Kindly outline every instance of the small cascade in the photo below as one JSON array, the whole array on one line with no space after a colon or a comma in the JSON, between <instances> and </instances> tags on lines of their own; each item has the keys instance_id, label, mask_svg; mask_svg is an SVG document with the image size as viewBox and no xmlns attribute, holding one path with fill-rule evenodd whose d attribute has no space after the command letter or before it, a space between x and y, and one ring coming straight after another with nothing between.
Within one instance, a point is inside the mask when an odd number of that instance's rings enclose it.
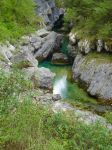
<instances>
[{"instance_id":1,"label":"small cascade","mask_svg":"<svg viewBox=\"0 0 112 150\"><path fill-rule=\"evenodd\" d=\"M54 84L53 90L53 94L58 94L63 98L64 98L68 95L66 95L67 91L67 75L63 75L65 76L62 76L62 78L56 80Z\"/></svg>"}]
</instances>

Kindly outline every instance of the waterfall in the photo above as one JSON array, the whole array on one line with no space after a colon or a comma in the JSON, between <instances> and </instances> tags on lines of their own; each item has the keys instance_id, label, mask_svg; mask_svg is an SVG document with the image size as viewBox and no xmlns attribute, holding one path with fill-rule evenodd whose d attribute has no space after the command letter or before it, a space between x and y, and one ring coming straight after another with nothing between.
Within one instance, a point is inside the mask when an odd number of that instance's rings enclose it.
<instances>
[{"instance_id":1,"label":"waterfall","mask_svg":"<svg viewBox=\"0 0 112 150\"><path fill-rule=\"evenodd\" d=\"M62 78L56 80L54 84L53 90L53 94L60 94L62 98L65 98L67 95L67 75L63 75L65 76L62 76Z\"/></svg>"}]
</instances>

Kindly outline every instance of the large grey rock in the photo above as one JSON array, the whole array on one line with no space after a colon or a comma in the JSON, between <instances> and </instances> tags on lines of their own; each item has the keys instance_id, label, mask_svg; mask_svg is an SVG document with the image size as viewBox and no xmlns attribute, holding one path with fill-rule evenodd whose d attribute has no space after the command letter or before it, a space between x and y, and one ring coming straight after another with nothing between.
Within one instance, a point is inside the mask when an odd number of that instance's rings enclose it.
<instances>
[{"instance_id":1,"label":"large grey rock","mask_svg":"<svg viewBox=\"0 0 112 150\"><path fill-rule=\"evenodd\" d=\"M54 51L59 52L62 44L63 36L62 34L57 34L57 35L54 47Z\"/></svg>"},{"instance_id":2,"label":"large grey rock","mask_svg":"<svg viewBox=\"0 0 112 150\"><path fill-rule=\"evenodd\" d=\"M38 30L36 33L36 34L38 37L42 37L42 38L47 36L50 32L43 28L43 29Z\"/></svg>"},{"instance_id":3,"label":"large grey rock","mask_svg":"<svg viewBox=\"0 0 112 150\"><path fill-rule=\"evenodd\" d=\"M10 60L13 56L14 50L15 52L15 47L12 45L7 41L6 43L0 45L0 58L5 61L8 62L10 62Z\"/></svg>"},{"instance_id":4,"label":"large grey rock","mask_svg":"<svg viewBox=\"0 0 112 150\"><path fill-rule=\"evenodd\" d=\"M54 42L56 42L57 34L58 33L52 32L48 35L48 36L43 39L43 44L41 48L36 52L34 56L35 56L35 58L39 60L43 60L47 58L51 53L53 53L54 48L56 43Z\"/></svg>"},{"instance_id":5,"label":"large grey rock","mask_svg":"<svg viewBox=\"0 0 112 150\"><path fill-rule=\"evenodd\" d=\"M78 47L80 51L81 52L85 54L87 54L95 48L94 45L95 44L93 44L89 41L85 39L84 41L80 40L78 43Z\"/></svg>"},{"instance_id":6,"label":"large grey rock","mask_svg":"<svg viewBox=\"0 0 112 150\"><path fill-rule=\"evenodd\" d=\"M107 122L107 120L100 116L96 114L91 113L93 112L81 110L76 107L72 107L71 105L66 102L56 101L58 102L53 103L52 108L52 110L56 113L60 112L61 111L72 111L74 114L74 118L77 118L77 120L81 121L86 124L88 125L92 124L96 124L94 123L98 122L105 127L111 130L112 130L112 125Z\"/></svg>"},{"instance_id":7,"label":"large grey rock","mask_svg":"<svg viewBox=\"0 0 112 150\"><path fill-rule=\"evenodd\" d=\"M69 48L71 53L73 53L73 50L77 51L76 50L76 49L85 54L87 54L95 48L95 45L90 41L86 39L85 40L81 40L81 38L79 41L78 35L79 34L70 32L69 37Z\"/></svg>"},{"instance_id":8,"label":"large grey rock","mask_svg":"<svg viewBox=\"0 0 112 150\"><path fill-rule=\"evenodd\" d=\"M97 51L100 52L104 49L104 42L102 40L98 40L97 45Z\"/></svg>"},{"instance_id":9,"label":"large grey rock","mask_svg":"<svg viewBox=\"0 0 112 150\"><path fill-rule=\"evenodd\" d=\"M41 30L38 30L38 31L32 34L28 36L24 36L22 37L18 47L20 47L18 48L22 50L20 51L26 52L30 52L34 53L34 51L39 49L41 47L42 43L42 38L38 36L38 33L37 32L41 32Z\"/></svg>"},{"instance_id":10,"label":"large grey rock","mask_svg":"<svg viewBox=\"0 0 112 150\"><path fill-rule=\"evenodd\" d=\"M71 45L75 45L77 42L77 34L75 33L70 32L69 36L69 40Z\"/></svg>"},{"instance_id":11,"label":"large grey rock","mask_svg":"<svg viewBox=\"0 0 112 150\"><path fill-rule=\"evenodd\" d=\"M52 59L52 63L55 64L68 64L69 62L68 58L65 54L61 53L54 53Z\"/></svg>"},{"instance_id":12,"label":"large grey rock","mask_svg":"<svg viewBox=\"0 0 112 150\"><path fill-rule=\"evenodd\" d=\"M35 1L37 4L37 10L36 11L39 16L43 18L44 22L48 28L49 29L51 29L53 26L56 20L57 21L58 20L60 15L65 12L64 11L63 9L58 9L55 5L55 0L48 0L50 1L42 0L35 0Z\"/></svg>"},{"instance_id":13,"label":"large grey rock","mask_svg":"<svg viewBox=\"0 0 112 150\"><path fill-rule=\"evenodd\" d=\"M38 83L40 88L43 88L52 90L53 88L53 80L55 76L56 75L49 70L49 69L42 67L43 68L38 68Z\"/></svg>"},{"instance_id":14,"label":"large grey rock","mask_svg":"<svg viewBox=\"0 0 112 150\"><path fill-rule=\"evenodd\" d=\"M54 94L52 97L53 101L57 101L62 99L63 98L59 95L61 94Z\"/></svg>"},{"instance_id":15,"label":"large grey rock","mask_svg":"<svg viewBox=\"0 0 112 150\"><path fill-rule=\"evenodd\" d=\"M37 31L28 36L23 36L20 41L18 45L18 49L20 49L22 53L23 52L28 53L32 53L35 58L39 60L43 60L47 58L47 57L53 53L53 51L57 50L57 49L59 50L61 45L62 37L63 37L62 35L57 33L53 31L50 31L52 32L45 30L47 29L41 29Z\"/></svg>"},{"instance_id":16,"label":"large grey rock","mask_svg":"<svg viewBox=\"0 0 112 150\"><path fill-rule=\"evenodd\" d=\"M19 45L28 45L30 40L30 37L28 36L22 36L19 42L20 42Z\"/></svg>"},{"instance_id":17,"label":"large grey rock","mask_svg":"<svg viewBox=\"0 0 112 150\"><path fill-rule=\"evenodd\" d=\"M35 87L38 87L38 77L37 77L37 74L38 74L38 68L37 67L28 67L28 68L23 68L23 72L24 72L26 78L31 79L33 81ZM34 81L34 80L36 80ZM35 82L35 81L37 81Z\"/></svg>"},{"instance_id":18,"label":"large grey rock","mask_svg":"<svg viewBox=\"0 0 112 150\"><path fill-rule=\"evenodd\" d=\"M1 70L7 73L10 73L11 67L11 63L9 63L11 62L7 63L3 61L0 61L0 70Z\"/></svg>"},{"instance_id":19,"label":"large grey rock","mask_svg":"<svg viewBox=\"0 0 112 150\"><path fill-rule=\"evenodd\" d=\"M14 56L11 60L11 62L15 65L16 65L20 68L36 67L38 66L38 62L33 56L30 52L23 52L21 53L20 53Z\"/></svg>"},{"instance_id":20,"label":"large grey rock","mask_svg":"<svg viewBox=\"0 0 112 150\"><path fill-rule=\"evenodd\" d=\"M96 41L92 41L87 39L80 39L78 33L76 33L70 32L69 35L69 45L71 46L69 46L72 52L72 48L73 49L79 48L77 49L84 54L87 54L93 50L99 52L105 51L106 52L112 52L112 44L111 39L108 39L108 41L105 41L101 39L97 39Z\"/></svg>"},{"instance_id":21,"label":"large grey rock","mask_svg":"<svg viewBox=\"0 0 112 150\"><path fill-rule=\"evenodd\" d=\"M29 95L31 97L33 104L38 105L39 104L43 105L42 104L45 106L47 104L52 104L53 103L53 99L52 98L53 94L51 93L49 93L49 91L38 88L36 89L32 89L31 91L27 91L23 92L19 95L19 102L23 102L25 98L25 97Z\"/></svg>"},{"instance_id":22,"label":"large grey rock","mask_svg":"<svg viewBox=\"0 0 112 150\"><path fill-rule=\"evenodd\" d=\"M42 40L43 42L42 38L37 36L38 35L34 35L30 37L30 42L31 46L35 49L31 52L35 52L34 51L39 49L40 47L41 49L42 44Z\"/></svg>"},{"instance_id":23,"label":"large grey rock","mask_svg":"<svg viewBox=\"0 0 112 150\"><path fill-rule=\"evenodd\" d=\"M35 100L39 103L46 105L47 104L51 104L53 102L52 97L52 93L44 93L41 95L37 96L37 100Z\"/></svg>"},{"instance_id":24,"label":"large grey rock","mask_svg":"<svg viewBox=\"0 0 112 150\"><path fill-rule=\"evenodd\" d=\"M34 89L38 89L39 88L41 83L40 84L39 77L39 72L37 67L30 67L26 68L23 68L23 73L24 71L25 76L27 79L32 81L34 88Z\"/></svg>"},{"instance_id":25,"label":"large grey rock","mask_svg":"<svg viewBox=\"0 0 112 150\"><path fill-rule=\"evenodd\" d=\"M77 33L74 33L70 32L69 37L69 43L67 47L68 51L68 55L72 60L73 62L73 60L76 56L79 50L78 43L79 39L78 41Z\"/></svg>"},{"instance_id":26,"label":"large grey rock","mask_svg":"<svg viewBox=\"0 0 112 150\"><path fill-rule=\"evenodd\" d=\"M28 79L32 80L34 87L36 88L40 87L39 88L51 90L53 89L53 81L55 74L53 73L48 69L43 67L41 68L34 67L31 67L27 68L23 69L23 70L25 74Z\"/></svg>"},{"instance_id":27,"label":"large grey rock","mask_svg":"<svg viewBox=\"0 0 112 150\"><path fill-rule=\"evenodd\" d=\"M35 48L29 43L28 45L23 45L19 47L23 53L24 52L29 53L30 52L34 52Z\"/></svg>"},{"instance_id":28,"label":"large grey rock","mask_svg":"<svg viewBox=\"0 0 112 150\"><path fill-rule=\"evenodd\" d=\"M78 53L78 46L77 45L73 45L69 44L67 48L68 50L68 56L74 59Z\"/></svg>"},{"instance_id":29,"label":"large grey rock","mask_svg":"<svg viewBox=\"0 0 112 150\"><path fill-rule=\"evenodd\" d=\"M14 52L16 51L14 50L16 50L14 45L13 45L9 43L11 42L7 41L4 43L6 44L9 51Z\"/></svg>"},{"instance_id":30,"label":"large grey rock","mask_svg":"<svg viewBox=\"0 0 112 150\"><path fill-rule=\"evenodd\" d=\"M88 61L89 60L85 59L87 58L80 55L78 55L75 60L74 62L73 69L73 76L75 80L79 80L83 82L87 88L87 91L93 96L95 96L102 100L105 100L107 102L111 102L112 104L112 63L105 62L99 63L97 62L100 61L94 58Z\"/></svg>"},{"instance_id":31,"label":"large grey rock","mask_svg":"<svg viewBox=\"0 0 112 150\"><path fill-rule=\"evenodd\" d=\"M19 45L19 49L23 50L22 51L34 53L38 50L42 48L42 44L43 45L46 43L47 39L46 38L50 36L50 32L44 29L41 29L32 34L28 36L23 36L21 39L21 41Z\"/></svg>"}]
</instances>

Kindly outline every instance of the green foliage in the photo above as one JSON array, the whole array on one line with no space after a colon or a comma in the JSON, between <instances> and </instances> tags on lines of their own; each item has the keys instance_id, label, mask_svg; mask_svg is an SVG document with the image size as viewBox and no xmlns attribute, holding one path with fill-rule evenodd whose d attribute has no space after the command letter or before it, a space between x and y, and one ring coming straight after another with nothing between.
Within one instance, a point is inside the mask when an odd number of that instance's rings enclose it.
<instances>
[{"instance_id":1,"label":"green foliage","mask_svg":"<svg viewBox=\"0 0 112 150\"><path fill-rule=\"evenodd\" d=\"M66 9L65 20L65 22L69 21L73 23L75 33L76 32L78 32L78 34L80 37L81 38L91 38L92 40L100 38L108 41L109 40L111 39L112 41L112 5L111 0L98 0L100 1L94 0L64 0L64 4Z\"/></svg>"},{"instance_id":2,"label":"green foliage","mask_svg":"<svg viewBox=\"0 0 112 150\"><path fill-rule=\"evenodd\" d=\"M20 71L16 70L15 71L11 72L13 73L7 74L1 71L0 74L0 86L1 84L0 89L0 113L6 113L15 107L16 107L17 101L18 101L18 97L20 94L20 93L25 91L31 88L32 86L32 84L24 78L24 76Z\"/></svg>"},{"instance_id":3,"label":"green foliage","mask_svg":"<svg viewBox=\"0 0 112 150\"><path fill-rule=\"evenodd\" d=\"M64 4L62 0L55 0L56 6L59 8L64 6Z\"/></svg>"},{"instance_id":4,"label":"green foliage","mask_svg":"<svg viewBox=\"0 0 112 150\"><path fill-rule=\"evenodd\" d=\"M112 112L108 112L107 113L106 112L104 116L108 121L108 122L112 124Z\"/></svg>"},{"instance_id":5,"label":"green foliage","mask_svg":"<svg viewBox=\"0 0 112 150\"><path fill-rule=\"evenodd\" d=\"M35 14L35 2L34 4L33 0L1 0L0 3L0 40L11 40L13 38L17 38L23 35L24 34L28 33L32 31L36 28L39 21L39 19Z\"/></svg>"},{"instance_id":6,"label":"green foliage","mask_svg":"<svg viewBox=\"0 0 112 150\"><path fill-rule=\"evenodd\" d=\"M20 69L29 67L31 65L30 62L29 62L26 60L13 64L13 68L17 68Z\"/></svg>"},{"instance_id":7,"label":"green foliage","mask_svg":"<svg viewBox=\"0 0 112 150\"><path fill-rule=\"evenodd\" d=\"M2 116L1 121L1 149L6 150L17 150L21 149L32 150L81 150L87 150L91 149L96 150L111 150L112 148L112 132L110 132L105 128L98 124L92 125L86 125L81 122L77 121L77 120L73 114L73 111L72 113L64 114L54 114L40 106L36 106L28 102L24 102L24 103L19 104L15 111L15 112Z\"/></svg>"},{"instance_id":8,"label":"green foliage","mask_svg":"<svg viewBox=\"0 0 112 150\"><path fill-rule=\"evenodd\" d=\"M13 70L9 75L1 71L0 76L0 113L1 113L0 118L0 149L3 150L91 150L112 150L112 132L98 123L89 125L87 125L82 122L78 121L73 112L58 113L54 114L49 107L45 107L38 105L32 103L32 97L29 92L32 88L31 82L26 80L24 76L20 70ZM29 94L22 98L21 102L18 101L20 94L25 92L26 90Z\"/></svg>"}]
</instances>

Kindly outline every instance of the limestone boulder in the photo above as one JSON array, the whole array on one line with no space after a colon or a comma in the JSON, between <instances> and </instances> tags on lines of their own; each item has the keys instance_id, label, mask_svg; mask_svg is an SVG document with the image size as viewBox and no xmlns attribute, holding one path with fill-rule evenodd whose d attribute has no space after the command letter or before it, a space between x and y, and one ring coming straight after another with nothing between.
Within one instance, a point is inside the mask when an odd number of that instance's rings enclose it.
<instances>
[{"instance_id":1,"label":"limestone boulder","mask_svg":"<svg viewBox=\"0 0 112 150\"><path fill-rule=\"evenodd\" d=\"M57 33L53 32L50 33L50 34L43 39L43 43L41 48L37 51L36 52L34 55L34 57L38 60L43 60L47 58L50 54L52 54L55 47L57 35Z\"/></svg>"},{"instance_id":2,"label":"limestone boulder","mask_svg":"<svg viewBox=\"0 0 112 150\"><path fill-rule=\"evenodd\" d=\"M13 56L14 50L15 52L15 47L12 45L7 41L6 43L2 44L0 44L0 58L5 61L8 62L10 62L10 60Z\"/></svg>"},{"instance_id":3,"label":"limestone boulder","mask_svg":"<svg viewBox=\"0 0 112 150\"><path fill-rule=\"evenodd\" d=\"M52 64L69 64L69 59L68 58L65 54L61 53L54 53L52 59Z\"/></svg>"},{"instance_id":4,"label":"limestone boulder","mask_svg":"<svg viewBox=\"0 0 112 150\"><path fill-rule=\"evenodd\" d=\"M80 52L84 54L88 54L90 52L95 49L95 47L94 43L92 43L88 40L84 39L86 40L80 40L78 43L78 48Z\"/></svg>"},{"instance_id":5,"label":"limestone boulder","mask_svg":"<svg viewBox=\"0 0 112 150\"><path fill-rule=\"evenodd\" d=\"M97 43L97 51L100 52L104 49L104 44L103 40L101 40L99 39Z\"/></svg>"},{"instance_id":6,"label":"limestone boulder","mask_svg":"<svg viewBox=\"0 0 112 150\"><path fill-rule=\"evenodd\" d=\"M53 80L55 76L54 72L53 74L49 69L43 67L41 68L34 67L31 67L27 68L23 69L23 70L25 74L28 79L32 80L33 84L35 88L41 88L47 90L51 90L52 92L53 86Z\"/></svg>"},{"instance_id":7,"label":"limestone boulder","mask_svg":"<svg viewBox=\"0 0 112 150\"><path fill-rule=\"evenodd\" d=\"M13 64L22 69L23 68L33 67L37 67L38 66L38 62L33 56L30 52L21 52L23 53L19 53L12 58L11 60L12 64Z\"/></svg>"},{"instance_id":8,"label":"limestone boulder","mask_svg":"<svg viewBox=\"0 0 112 150\"><path fill-rule=\"evenodd\" d=\"M42 67L43 68L38 68L38 83L40 88L43 88L51 90L53 89L53 80L55 76L56 75L49 70L49 69Z\"/></svg>"},{"instance_id":9,"label":"limestone boulder","mask_svg":"<svg viewBox=\"0 0 112 150\"><path fill-rule=\"evenodd\" d=\"M87 89L88 93L92 95L93 96L97 97L101 100L104 100L106 102L112 103L112 63L100 60L99 59L101 58L95 58L88 60L87 59L87 58L81 55L78 55L75 60L74 62L73 69L73 76L74 80L75 80L79 81L83 83Z\"/></svg>"},{"instance_id":10,"label":"limestone boulder","mask_svg":"<svg viewBox=\"0 0 112 150\"><path fill-rule=\"evenodd\" d=\"M36 4L37 2L37 7L36 11L38 15L42 18L47 28L48 29L52 29L52 26L53 28L55 22L58 20L60 15L64 13L64 11L61 7L60 9L56 7L55 2L55 0L48 0L50 1L42 0L35 0Z\"/></svg>"}]
</instances>

